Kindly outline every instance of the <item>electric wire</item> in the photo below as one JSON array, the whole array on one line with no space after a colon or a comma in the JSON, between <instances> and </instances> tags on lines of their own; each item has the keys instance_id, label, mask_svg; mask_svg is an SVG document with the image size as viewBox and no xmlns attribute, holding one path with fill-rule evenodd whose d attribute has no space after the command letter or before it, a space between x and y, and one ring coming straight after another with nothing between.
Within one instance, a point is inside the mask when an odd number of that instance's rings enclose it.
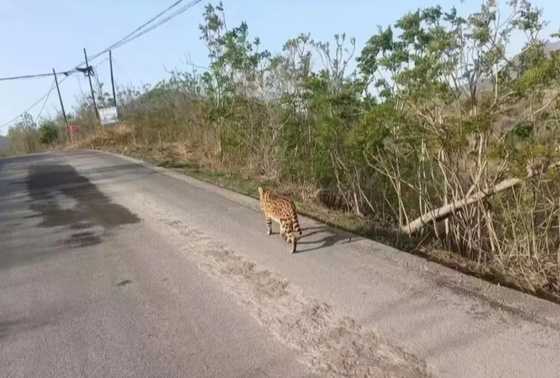
<instances>
[{"instance_id":1,"label":"electric wire","mask_svg":"<svg viewBox=\"0 0 560 378\"><path fill-rule=\"evenodd\" d=\"M54 73L50 72L52 73L36 74L24 75L8 77L4 77L0 78L0 81L17 80L23 79L27 79L43 77L54 76ZM65 75L67 76L73 73L79 72L76 70L68 70L70 71L60 72L56 72L56 75Z\"/></svg>"},{"instance_id":2,"label":"electric wire","mask_svg":"<svg viewBox=\"0 0 560 378\"><path fill-rule=\"evenodd\" d=\"M181 14L195 5L201 2L203 0L195 0L187 4L183 7L149 27L149 28L139 33L138 32L153 22L162 15L180 4L183 0L178 0L149 20L124 37L112 44L108 47L88 58L88 61L92 61L110 50L113 50L126 44L138 38L148 32L160 26ZM26 113L50 95L53 89L52 87L47 93L20 114L4 124L0 125L0 130L16 120L22 115ZM85 61L83 61L67 72L70 73L77 72L79 67L85 63ZM63 79L59 81L59 87L67 78L71 75L66 75ZM22 78L41 77L34 75L24 75ZM6 78L6 80L15 80L15 78ZM44 76L48 76L45 74L38 74Z\"/></svg>"},{"instance_id":3,"label":"electric wire","mask_svg":"<svg viewBox=\"0 0 560 378\"><path fill-rule=\"evenodd\" d=\"M43 105L35 118L36 121L38 121L46 105L51 94L56 86L56 82L54 79L53 82L45 100L43 104Z\"/></svg>"}]
</instances>

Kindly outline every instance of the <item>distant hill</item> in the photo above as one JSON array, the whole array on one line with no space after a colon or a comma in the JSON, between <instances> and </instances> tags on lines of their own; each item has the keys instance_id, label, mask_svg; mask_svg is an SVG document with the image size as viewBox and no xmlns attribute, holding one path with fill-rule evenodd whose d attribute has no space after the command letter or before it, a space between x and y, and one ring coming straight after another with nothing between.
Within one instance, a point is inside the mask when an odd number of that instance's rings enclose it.
<instances>
[{"instance_id":1,"label":"distant hill","mask_svg":"<svg viewBox=\"0 0 560 378\"><path fill-rule=\"evenodd\" d=\"M557 42L547 42L544 47L544 50L546 54L549 54L556 51L560 50L560 41L555 41Z\"/></svg>"},{"instance_id":2,"label":"distant hill","mask_svg":"<svg viewBox=\"0 0 560 378\"><path fill-rule=\"evenodd\" d=\"M10 140L9 138L4 136L0 136L0 155L2 154L6 154L9 152L10 148Z\"/></svg>"},{"instance_id":3,"label":"distant hill","mask_svg":"<svg viewBox=\"0 0 560 378\"><path fill-rule=\"evenodd\" d=\"M552 53L557 51L560 50L560 41L553 42L547 41L546 41L543 48L545 55L549 57ZM514 65L519 64L519 63L521 59L520 57L521 53L516 56L512 60Z\"/></svg>"},{"instance_id":4,"label":"distant hill","mask_svg":"<svg viewBox=\"0 0 560 378\"><path fill-rule=\"evenodd\" d=\"M544 47L544 52L548 57L554 52L560 50L560 41L552 42L546 41ZM488 90L493 88L493 81L489 79L484 79L483 77L477 85L479 89L484 90ZM513 66L519 65L521 58L521 53L518 54L511 59ZM511 75L514 79L516 75L512 69ZM468 89L470 85L466 84L464 88Z\"/></svg>"}]
</instances>

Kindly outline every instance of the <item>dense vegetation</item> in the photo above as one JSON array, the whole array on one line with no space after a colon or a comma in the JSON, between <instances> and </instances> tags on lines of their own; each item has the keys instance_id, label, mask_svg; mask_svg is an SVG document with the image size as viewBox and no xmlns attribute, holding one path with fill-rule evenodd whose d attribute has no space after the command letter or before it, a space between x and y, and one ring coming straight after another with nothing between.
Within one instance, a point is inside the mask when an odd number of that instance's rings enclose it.
<instances>
[{"instance_id":1,"label":"dense vegetation","mask_svg":"<svg viewBox=\"0 0 560 378\"><path fill-rule=\"evenodd\" d=\"M541 11L525 1L512 1L506 13L493 0L487 0L479 12L466 16L437 6L407 13L391 27L380 28L358 53L354 39L340 33L330 42L318 42L303 34L287 41L278 55L262 49L260 39L250 37L247 23L227 29L223 7L207 5L200 30L211 62L208 68L195 68L190 72L172 72L169 78L152 87L122 89L117 97L120 119L129 127L100 132L88 98L77 108L73 119L89 146L164 155L168 162L197 164L200 168L228 172L275 187L297 199L346 212L371 225L400 229L403 234L419 235L426 251L445 250L464 260L473 272L485 272L525 291L558 298L560 294L560 179L555 168L560 115L557 103L560 55L548 52L540 33L546 24ZM37 130L23 123L10 131L14 147L28 153L41 144L68 143L66 133L56 131L50 122ZM524 50L512 60L505 54L511 39L526 38ZM99 86L97 104L109 105L113 100ZM447 205L436 217L430 211ZM424 222L412 222L424 214Z\"/></svg>"}]
</instances>

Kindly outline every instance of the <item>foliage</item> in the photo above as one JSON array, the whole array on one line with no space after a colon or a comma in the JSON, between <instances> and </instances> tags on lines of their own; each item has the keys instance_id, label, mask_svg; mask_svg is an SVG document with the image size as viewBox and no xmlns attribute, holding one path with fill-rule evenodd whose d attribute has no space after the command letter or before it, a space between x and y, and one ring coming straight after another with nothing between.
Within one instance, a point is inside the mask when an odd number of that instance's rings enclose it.
<instances>
[{"instance_id":1,"label":"foliage","mask_svg":"<svg viewBox=\"0 0 560 378\"><path fill-rule=\"evenodd\" d=\"M262 49L260 38L251 37L247 23L228 29L222 4L206 6L200 34L208 49L209 68L196 67L190 72L172 71L169 78L152 87L120 89L117 98L120 119L135 126L129 143L163 149L166 143L180 143L184 148L183 160L193 159L216 170L231 172L284 188L293 196L351 213L373 222L403 228L416 217L490 187L505 179L525 176L535 163L559 158L557 150L559 112L557 106L560 54L548 54L540 36L544 27L543 12L526 1L511 1L506 15L494 0L487 0L475 14L461 16L455 8L430 7L407 13L388 28L380 28L357 54L355 40L339 33L330 42L313 40L308 33L289 39L277 55ZM557 173L550 172L468 206L447 220L422 228L427 240L505 275L513 275L518 286L527 291L560 293L558 220L560 213ZM95 118L87 97L76 110L75 121L86 129L94 129ZM506 52L511 39L527 39L523 51L512 59ZM97 102L111 103L110 95L104 93ZM355 58L358 64L354 71L350 67Z\"/></svg>"},{"instance_id":2,"label":"foliage","mask_svg":"<svg viewBox=\"0 0 560 378\"><path fill-rule=\"evenodd\" d=\"M58 140L59 136L59 128L56 122L52 120L49 120L42 123L37 130L39 143L44 145L51 146Z\"/></svg>"},{"instance_id":3,"label":"foliage","mask_svg":"<svg viewBox=\"0 0 560 378\"><path fill-rule=\"evenodd\" d=\"M34 153L38 151L37 136L36 125L32 116L28 113L24 113L21 118L21 121L17 122L14 126L9 128L8 133L8 138L10 138L10 151L13 155Z\"/></svg>"}]
</instances>

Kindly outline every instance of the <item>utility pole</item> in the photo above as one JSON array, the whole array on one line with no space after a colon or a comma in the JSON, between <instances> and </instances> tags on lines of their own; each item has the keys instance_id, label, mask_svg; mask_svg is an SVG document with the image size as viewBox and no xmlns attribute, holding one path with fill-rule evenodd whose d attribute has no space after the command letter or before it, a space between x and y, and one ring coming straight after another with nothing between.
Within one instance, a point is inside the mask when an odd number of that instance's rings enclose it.
<instances>
[{"instance_id":1,"label":"utility pole","mask_svg":"<svg viewBox=\"0 0 560 378\"><path fill-rule=\"evenodd\" d=\"M53 69L53 73L59 99L62 113L65 121L67 138L70 139L70 134L68 122L60 91L57 77L54 67Z\"/></svg>"},{"instance_id":2,"label":"utility pole","mask_svg":"<svg viewBox=\"0 0 560 378\"><path fill-rule=\"evenodd\" d=\"M68 122L65 110L62 99L58 81L56 73L54 67L53 69L53 73L59 99L62 113L63 115L66 126L67 129L68 127Z\"/></svg>"},{"instance_id":3,"label":"utility pole","mask_svg":"<svg viewBox=\"0 0 560 378\"><path fill-rule=\"evenodd\" d=\"M90 70L90 68L88 62L87 53L85 47L84 49L84 53L86 65L86 70L89 81L90 88L95 112L98 122L100 122L100 120L96 103L95 96L92 84L91 78L92 72L93 74L93 69Z\"/></svg>"},{"instance_id":4,"label":"utility pole","mask_svg":"<svg viewBox=\"0 0 560 378\"><path fill-rule=\"evenodd\" d=\"M111 50L110 50L109 49L109 54L110 70L111 78L112 90L114 102L114 106L117 107L116 95L115 88L113 72L112 52Z\"/></svg>"}]
</instances>

